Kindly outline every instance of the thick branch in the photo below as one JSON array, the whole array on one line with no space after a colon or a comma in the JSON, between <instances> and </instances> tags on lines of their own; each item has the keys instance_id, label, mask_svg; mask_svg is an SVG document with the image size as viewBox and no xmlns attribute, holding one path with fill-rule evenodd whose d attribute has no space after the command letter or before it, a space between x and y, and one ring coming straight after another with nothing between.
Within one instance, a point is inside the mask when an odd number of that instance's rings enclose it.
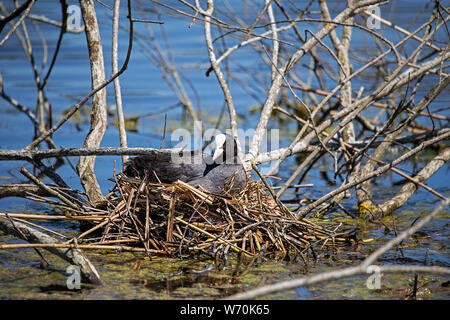
<instances>
[{"instance_id":1,"label":"thick branch","mask_svg":"<svg viewBox=\"0 0 450 320\"><path fill-rule=\"evenodd\" d=\"M93 0L80 0L80 5L86 30L86 38L89 51L89 57L91 69L92 89L105 82L104 62L102 44ZM83 146L87 148L99 147L107 126L107 112L106 89L102 89L95 94L92 99L91 125ZM94 167L95 163L95 156L83 157L80 158L77 168L81 183L86 192L91 203L96 204L102 202L103 196L100 187L96 178Z\"/></svg>"},{"instance_id":2,"label":"thick branch","mask_svg":"<svg viewBox=\"0 0 450 320\"><path fill-rule=\"evenodd\" d=\"M180 154L182 148L170 149L137 148L124 148L106 147L104 148L64 148L58 149L36 150L0 150L0 160L21 160L30 161L48 158L71 156L85 156L98 155L102 156L121 155L142 155L151 156L157 154L164 153L171 154L169 153Z\"/></svg>"},{"instance_id":3,"label":"thick branch","mask_svg":"<svg viewBox=\"0 0 450 320\"><path fill-rule=\"evenodd\" d=\"M220 68L215 55L214 50L211 32L211 20L210 16L211 16L214 10L214 5L213 0L208 0L208 5L207 10L203 10L197 2L197 8L201 14L205 16L204 30L206 43L208 51L210 63L215 73L224 95L228 108L230 120L230 125L232 133L235 138L238 145L238 149L241 150L239 141L238 137L237 124L237 117L235 108L231 93L227 82Z\"/></svg>"},{"instance_id":4,"label":"thick branch","mask_svg":"<svg viewBox=\"0 0 450 320\"><path fill-rule=\"evenodd\" d=\"M397 194L392 198L387 201L381 205L377 206L378 211L380 215L385 216L389 215L394 211L402 206L414 193L419 187L414 183L410 182L405 184ZM421 170L419 172L414 178L419 181L424 182L427 180L435 173L446 163L450 160L450 148L446 148L440 153Z\"/></svg>"},{"instance_id":5,"label":"thick branch","mask_svg":"<svg viewBox=\"0 0 450 320\"><path fill-rule=\"evenodd\" d=\"M103 282L94 266L84 255L79 249L56 248L48 247L47 250L67 261L71 264L79 266L82 277L85 281L96 284L103 284ZM10 234L23 239L31 243L54 244L60 242L42 232L36 230L20 222L16 221L13 222L7 218L0 217L0 230L8 234Z\"/></svg>"}]
</instances>

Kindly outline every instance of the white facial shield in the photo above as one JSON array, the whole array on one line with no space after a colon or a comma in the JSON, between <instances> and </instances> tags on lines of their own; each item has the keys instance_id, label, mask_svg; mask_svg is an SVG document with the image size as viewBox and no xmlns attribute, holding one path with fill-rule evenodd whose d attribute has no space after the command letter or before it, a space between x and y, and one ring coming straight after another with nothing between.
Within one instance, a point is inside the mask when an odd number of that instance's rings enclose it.
<instances>
[{"instance_id":1,"label":"white facial shield","mask_svg":"<svg viewBox=\"0 0 450 320\"><path fill-rule=\"evenodd\" d=\"M217 134L215 138L215 144L216 146L213 158L214 161L224 154L224 145L226 140L226 136L223 134Z\"/></svg>"}]
</instances>

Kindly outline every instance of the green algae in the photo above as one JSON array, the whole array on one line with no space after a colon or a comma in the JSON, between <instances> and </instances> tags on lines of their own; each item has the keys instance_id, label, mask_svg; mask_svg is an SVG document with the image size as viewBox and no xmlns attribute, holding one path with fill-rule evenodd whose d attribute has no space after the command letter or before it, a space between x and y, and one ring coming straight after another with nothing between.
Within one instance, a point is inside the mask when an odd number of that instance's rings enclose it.
<instances>
[{"instance_id":1,"label":"green algae","mask_svg":"<svg viewBox=\"0 0 450 320\"><path fill-rule=\"evenodd\" d=\"M230 254L227 266L216 266L213 261L203 256L195 256L184 259L178 259L161 256L151 256L149 260L143 253L120 252L96 250L84 252L96 267L105 283L104 287L82 284L81 290L69 290L66 284L68 263L44 250L40 250L48 263L47 266L33 249L0 250L0 299L215 299L255 288L262 285L356 265L388 240L396 235L394 230L400 231L410 227L413 221L427 213L423 206L418 206L381 220L389 228L385 231L383 225L371 223L363 219L353 219L342 213L338 213L311 220L322 225L336 226L337 222L343 222L346 227L357 229L362 239L373 238L370 242L364 243L358 249L351 245L332 252L319 253L319 260L309 262L307 267L301 262L272 261L268 259L257 262L246 271L250 259L244 259L242 263L238 263L238 257ZM403 299L408 289L412 288L413 274L382 274L381 288L377 290L367 289L366 282L368 275L362 274L352 277L275 293L261 298L266 299ZM448 261L448 231L441 227L448 221L449 213L443 212L425 228L402 243L402 250L394 249L383 255L378 262L380 265L396 263L423 264L427 254L429 260ZM421 299L435 299L448 298L449 290L442 284L449 280L442 276L429 276L419 275L419 284L425 286L416 296ZM20 241L5 235L0 235L0 243L19 243ZM65 233L73 233L73 229Z\"/></svg>"}]
</instances>

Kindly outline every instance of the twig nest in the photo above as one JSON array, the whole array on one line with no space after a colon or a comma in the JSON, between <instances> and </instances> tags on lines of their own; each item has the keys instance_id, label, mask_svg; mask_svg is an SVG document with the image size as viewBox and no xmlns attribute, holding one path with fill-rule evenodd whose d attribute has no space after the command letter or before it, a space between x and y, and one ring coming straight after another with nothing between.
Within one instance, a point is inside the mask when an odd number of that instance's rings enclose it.
<instances>
[{"instance_id":1,"label":"twig nest","mask_svg":"<svg viewBox=\"0 0 450 320\"><path fill-rule=\"evenodd\" d=\"M102 240L126 241L133 239L148 252L160 252L175 256L189 252L193 253L200 252L213 256L227 254L230 250L254 257L264 254L270 254L281 257L294 254L304 257L313 246L320 246L324 251L327 247L347 243L351 237L351 234L328 229L304 219L300 220L295 219L293 213L281 209L261 181L250 180L245 189L238 193L231 193L224 190L219 193L210 193L181 181L170 184L147 182L137 179L131 179L120 175L115 178L116 185L107 197L111 219L102 227Z\"/></svg>"}]
</instances>

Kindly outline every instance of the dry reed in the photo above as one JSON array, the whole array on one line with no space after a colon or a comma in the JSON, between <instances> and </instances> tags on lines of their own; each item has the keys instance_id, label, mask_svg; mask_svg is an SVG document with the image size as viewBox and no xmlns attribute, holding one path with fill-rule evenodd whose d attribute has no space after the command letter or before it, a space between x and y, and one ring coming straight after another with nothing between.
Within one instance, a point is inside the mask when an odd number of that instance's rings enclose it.
<instances>
[{"instance_id":1,"label":"dry reed","mask_svg":"<svg viewBox=\"0 0 450 320\"><path fill-rule=\"evenodd\" d=\"M98 225L90 230L101 230L101 236L97 235L96 241L127 241L134 240L148 252L163 252L170 256L181 256L198 252L217 257L227 253L230 249L242 254L255 257L263 254L275 258L283 258L294 255L304 256L314 246L318 246L322 249L348 243L354 238L352 233L328 229L305 219L298 220L283 204L280 209L280 201L274 197L268 186L259 180L251 180L243 191L233 194L226 193L214 194L201 190L181 181L170 184L145 182L141 180L131 179L120 174L113 180L117 183L107 197L108 216ZM94 240L85 239L88 243Z\"/></svg>"}]
</instances>

